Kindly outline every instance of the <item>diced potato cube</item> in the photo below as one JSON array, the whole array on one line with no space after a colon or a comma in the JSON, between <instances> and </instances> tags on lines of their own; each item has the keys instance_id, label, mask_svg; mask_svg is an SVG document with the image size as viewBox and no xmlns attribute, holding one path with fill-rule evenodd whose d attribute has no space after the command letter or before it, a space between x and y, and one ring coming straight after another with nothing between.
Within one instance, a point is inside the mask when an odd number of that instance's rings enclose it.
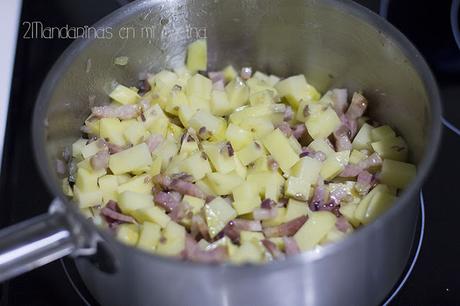
<instances>
[{"instance_id":1,"label":"diced potato cube","mask_svg":"<svg viewBox=\"0 0 460 306\"><path fill-rule=\"evenodd\" d=\"M313 140L308 146L308 148L313 150L316 152L322 152L328 157L336 152L335 151L335 150L327 143L325 139L318 138L318 139Z\"/></svg>"},{"instance_id":2,"label":"diced potato cube","mask_svg":"<svg viewBox=\"0 0 460 306\"><path fill-rule=\"evenodd\" d=\"M345 167L348 163L350 153L349 149L345 151L337 152L333 155L329 156L323 164L320 173L321 177L326 180L330 180L332 179L342 172Z\"/></svg>"},{"instance_id":3,"label":"diced potato cube","mask_svg":"<svg viewBox=\"0 0 460 306\"><path fill-rule=\"evenodd\" d=\"M185 195L183 199L183 202L185 202L189 204L191 206L193 215L194 214L198 214L200 211L203 206L204 208L205 200L200 198L199 198L188 195Z\"/></svg>"},{"instance_id":4,"label":"diced potato cube","mask_svg":"<svg viewBox=\"0 0 460 306\"><path fill-rule=\"evenodd\" d=\"M100 120L100 137L107 140L112 143L119 146L123 146L126 145L126 141L123 135L123 126L119 119L115 118L103 118L101 119Z\"/></svg>"},{"instance_id":5,"label":"diced potato cube","mask_svg":"<svg viewBox=\"0 0 460 306\"><path fill-rule=\"evenodd\" d=\"M309 219L305 223L298 231L294 236L294 240L295 239L299 247L303 251L310 250L315 246L334 228L336 221L336 216L330 212L324 211L316 211L318 212L313 212L309 215Z\"/></svg>"},{"instance_id":6,"label":"diced potato cube","mask_svg":"<svg viewBox=\"0 0 460 306\"><path fill-rule=\"evenodd\" d=\"M181 66L179 67L174 69L174 71L178 78L176 82L178 86L185 87L189 78L191 77L191 73L186 66Z\"/></svg>"},{"instance_id":7,"label":"diced potato cube","mask_svg":"<svg viewBox=\"0 0 460 306\"><path fill-rule=\"evenodd\" d=\"M206 99L202 97L196 96L190 96L188 97L189 103L189 105L192 110L197 111L204 110L210 113L211 112L210 99Z\"/></svg>"},{"instance_id":8,"label":"diced potato cube","mask_svg":"<svg viewBox=\"0 0 460 306\"><path fill-rule=\"evenodd\" d=\"M285 216L283 222L287 222L299 217L308 215L309 212L308 203L291 199L289 199Z\"/></svg>"},{"instance_id":9,"label":"diced potato cube","mask_svg":"<svg viewBox=\"0 0 460 306\"><path fill-rule=\"evenodd\" d=\"M227 248L228 254L229 256L233 256L237 250L238 248L237 246L233 244L231 240L226 236L224 236L224 237L210 244L205 240L201 239L198 243L199 246L204 250L212 250L219 246L223 246L223 247Z\"/></svg>"},{"instance_id":10,"label":"diced potato cube","mask_svg":"<svg viewBox=\"0 0 460 306\"><path fill-rule=\"evenodd\" d=\"M386 138L392 138L396 137L396 133L394 131L390 126L386 125L381 125L383 126L377 127L372 129L370 133L371 133L371 138L373 142L376 142L382 140Z\"/></svg>"},{"instance_id":11,"label":"diced potato cube","mask_svg":"<svg viewBox=\"0 0 460 306\"><path fill-rule=\"evenodd\" d=\"M214 116L208 112L203 110L199 110L201 111L196 112L189 121L189 125L196 131L199 136L203 138L220 139L222 138L222 135L225 135L226 121L222 118ZM209 135L207 137L203 135Z\"/></svg>"},{"instance_id":12,"label":"diced potato cube","mask_svg":"<svg viewBox=\"0 0 460 306\"><path fill-rule=\"evenodd\" d=\"M157 245L161 237L161 227L157 224L149 222L144 222L141 228L140 236L138 241L137 246L138 247L146 251L151 252L155 251Z\"/></svg>"},{"instance_id":13,"label":"diced potato cube","mask_svg":"<svg viewBox=\"0 0 460 306\"><path fill-rule=\"evenodd\" d=\"M238 247L238 248L234 254L230 258L231 261L236 264L247 263L261 263L263 260L264 256L260 248L256 243L251 242L247 242Z\"/></svg>"},{"instance_id":14,"label":"diced potato cube","mask_svg":"<svg viewBox=\"0 0 460 306\"><path fill-rule=\"evenodd\" d=\"M83 168L78 168L77 173L76 185L79 189L80 191L87 192L99 190L97 182L98 180L98 175Z\"/></svg>"},{"instance_id":15,"label":"diced potato cube","mask_svg":"<svg viewBox=\"0 0 460 306\"><path fill-rule=\"evenodd\" d=\"M81 158L81 152L82 148L86 145L87 141L87 139L84 139L80 138L72 144L72 156L75 158Z\"/></svg>"},{"instance_id":16,"label":"diced potato cube","mask_svg":"<svg viewBox=\"0 0 460 306\"><path fill-rule=\"evenodd\" d=\"M184 155L179 154L172 157L164 172L166 175L170 175L181 172L182 164L182 163L187 157L188 156Z\"/></svg>"},{"instance_id":17,"label":"diced potato cube","mask_svg":"<svg viewBox=\"0 0 460 306\"><path fill-rule=\"evenodd\" d=\"M187 67L192 73L198 71L203 71L207 70L207 42L204 38L193 42L188 46L187 53L187 59L186 63Z\"/></svg>"},{"instance_id":18,"label":"diced potato cube","mask_svg":"<svg viewBox=\"0 0 460 306\"><path fill-rule=\"evenodd\" d=\"M209 230L210 237L213 238L225 227L228 222L234 219L237 215L236 211L223 199L221 197L217 197L213 200L205 205L205 214L207 223Z\"/></svg>"},{"instance_id":19,"label":"diced potato cube","mask_svg":"<svg viewBox=\"0 0 460 306\"><path fill-rule=\"evenodd\" d=\"M357 207L354 212L354 218L362 223L364 219L364 217L366 213L370 202L373 196L378 193L384 192L389 193L389 190L387 186L382 184L379 184L370 191L359 203Z\"/></svg>"},{"instance_id":20,"label":"diced potato cube","mask_svg":"<svg viewBox=\"0 0 460 306\"><path fill-rule=\"evenodd\" d=\"M314 139L322 138L322 139L326 138L336 130L341 124L341 122L335 111L331 108L329 106L326 110L315 114L311 114L307 119L305 123L309 134Z\"/></svg>"},{"instance_id":21,"label":"diced potato cube","mask_svg":"<svg viewBox=\"0 0 460 306\"><path fill-rule=\"evenodd\" d=\"M210 173L206 174L207 181L208 181L210 186L214 192L218 195L227 195L232 193L233 189L243 183L244 181L239 175L233 172L227 174L223 174L218 172L213 172L215 173Z\"/></svg>"},{"instance_id":22,"label":"diced potato cube","mask_svg":"<svg viewBox=\"0 0 460 306\"><path fill-rule=\"evenodd\" d=\"M277 162L282 170L286 172L299 160L299 156L295 152L289 144L288 140L279 129L275 129L275 130L263 138L262 142L272 156Z\"/></svg>"},{"instance_id":23,"label":"diced potato cube","mask_svg":"<svg viewBox=\"0 0 460 306\"><path fill-rule=\"evenodd\" d=\"M294 136L290 136L288 139L290 145L294 151L298 154L300 154L302 151L302 147L300 143L298 141Z\"/></svg>"},{"instance_id":24,"label":"diced potato cube","mask_svg":"<svg viewBox=\"0 0 460 306\"><path fill-rule=\"evenodd\" d=\"M328 233L320 242L320 244L326 244L339 241L340 240L344 238L349 233L345 233L341 231L336 228L332 228Z\"/></svg>"},{"instance_id":25,"label":"diced potato cube","mask_svg":"<svg viewBox=\"0 0 460 306\"><path fill-rule=\"evenodd\" d=\"M267 135L274 130L274 126L272 121L268 118L260 117L262 118L253 118L250 120L244 121L240 123L241 128L251 132L252 136L252 138L256 139L260 139Z\"/></svg>"},{"instance_id":26,"label":"diced potato cube","mask_svg":"<svg viewBox=\"0 0 460 306\"><path fill-rule=\"evenodd\" d=\"M248 172L251 173L266 172L271 171L268 167L268 159L266 155L264 153L263 155L256 159L255 161L248 165Z\"/></svg>"},{"instance_id":27,"label":"diced potato cube","mask_svg":"<svg viewBox=\"0 0 460 306\"><path fill-rule=\"evenodd\" d=\"M143 175L135 176L127 182L119 185L117 189L117 192L121 194L125 191L130 191L138 193L149 194L151 194L153 184L151 180L151 176L146 174Z\"/></svg>"},{"instance_id":28,"label":"diced potato cube","mask_svg":"<svg viewBox=\"0 0 460 306\"><path fill-rule=\"evenodd\" d=\"M252 134L248 131L232 123L230 123L226 131L226 139L229 140L235 150L238 151L251 142L252 138Z\"/></svg>"},{"instance_id":29,"label":"diced potato cube","mask_svg":"<svg viewBox=\"0 0 460 306\"><path fill-rule=\"evenodd\" d=\"M240 240L241 244L243 244L247 242L253 242L258 243L262 240L266 238L265 237L262 232L259 232L245 231L244 230L240 232Z\"/></svg>"},{"instance_id":30,"label":"diced potato cube","mask_svg":"<svg viewBox=\"0 0 460 306\"><path fill-rule=\"evenodd\" d=\"M118 226L117 231L116 237L121 241L126 244L131 245L133 246L137 244L139 237L139 230L138 225L134 224L122 224Z\"/></svg>"},{"instance_id":31,"label":"diced potato cube","mask_svg":"<svg viewBox=\"0 0 460 306\"><path fill-rule=\"evenodd\" d=\"M212 114L218 116L223 116L228 115L231 113L232 109L230 102L225 91L217 90L213 90L211 94L211 98L210 102L211 110Z\"/></svg>"},{"instance_id":32,"label":"diced potato cube","mask_svg":"<svg viewBox=\"0 0 460 306\"><path fill-rule=\"evenodd\" d=\"M258 105L256 106L245 106L240 108L234 112L229 116L229 121L234 124L240 125L244 122L250 121L254 118L262 117L266 117L274 113L273 105Z\"/></svg>"},{"instance_id":33,"label":"diced potato cube","mask_svg":"<svg viewBox=\"0 0 460 306\"><path fill-rule=\"evenodd\" d=\"M304 75L295 75L297 76L292 76L278 82L275 87L278 92L280 96L285 97L289 103L295 109L297 109L301 100L307 100L309 101L314 100L318 100L320 97L320 95L313 86L309 85L306 80Z\"/></svg>"},{"instance_id":34,"label":"diced potato cube","mask_svg":"<svg viewBox=\"0 0 460 306\"><path fill-rule=\"evenodd\" d=\"M196 109L194 109L187 105L182 105L179 107L178 116L179 118L184 127L188 128L189 126L189 122L190 120L196 112Z\"/></svg>"},{"instance_id":35,"label":"diced potato cube","mask_svg":"<svg viewBox=\"0 0 460 306\"><path fill-rule=\"evenodd\" d=\"M226 145L226 143L202 143L203 149L206 154L214 167L216 171L224 174L228 173L234 170L236 166L234 159L234 157L229 155Z\"/></svg>"},{"instance_id":36,"label":"diced potato cube","mask_svg":"<svg viewBox=\"0 0 460 306\"><path fill-rule=\"evenodd\" d=\"M163 228L171 221L170 217L166 214L164 210L152 204L151 206L145 208L141 208L136 210L132 212L131 213L135 219L139 222L151 222L155 223L159 225Z\"/></svg>"},{"instance_id":37,"label":"diced potato cube","mask_svg":"<svg viewBox=\"0 0 460 306\"><path fill-rule=\"evenodd\" d=\"M269 105L273 103L274 101L274 94L272 90L266 89L261 91L251 94L249 98L250 104L254 106L257 105Z\"/></svg>"},{"instance_id":38,"label":"diced potato cube","mask_svg":"<svg viewBox=\"0 0 460 306\"><path fill-rule=\"evenodd\" d=\"M124 104L135 104L140 98L140 97L137 93L137 92L127 87L120 84L115 87L115 88L109 95L110 98L119 103Z\"/></svg>"},{"instance_id":39,"label":"diced potato cube","mask_svg":"<svg viewBox=\"0 0 460 306\"><path fill-rule=\"evenodd\" d=\"M322 166L322 162L307 156L300 159L292 168L290 172L290 175L298 177L303 178L311 184L316 183Z\"/></svg>"},{"instance_id":40,"label":"diced potato cube","mask_svg":"<svg viewBox=\"0 0 460 306\"><path fill-rule=\"evenodd\" d=\"M179 112L180 107L183 105L189 105L189 100L184 90L179 90L174 87L171 91L168 98L168 101L164 107L164 110L170 114L177 116Z\"/></svg>"},{"instance_id":41,"label":"diced potato cube","mask_svg":"<svg viewBox=\"0 0 460 306\"><path fill-rule=\"evenodd\" d=\"M286 222L286 217L287 211L286 207L281 207L277 208L277 216L274 218L269 219L265 220L262 221L263 226L266 227L276 226Z\"/></svg>"},{"instance_id":42,"label":"diced potato cube","mask_svg":"<svg viewBox=\"0 0 460 306\"><path fill-rule=\"evenodd\" d=\"M247 103L247 101L249 97L249 89L240 78L237 77L229 83L227 85L225 88L232 110L233 110Z\"/></svg>"},{"instance_id":43,"label":"diced potato cube","mask_svg":"<svg viewBox=\"0 0 460 306\"><path fill-rule=\"evenodd\" d=\"M209 100L211 96L212 86L212 81L209 79L200 74L195 74L189 79L187 84L186 91L187 95L189 98L193 96L201 98L205 100Z\"/></svg>"},{"instance_id":44,"label":"diced potato cube","mask_svg":"<svg viewBox=\"0 0 460 306\"><path fill-rule=\"evenodd\" d=\"M396 197L386 192L378 192L371 199L366 212L363 219L363 224L367 224L373 221L382 214L392 207L395 201L396 201Z\"/></svg>"},{"instance_id":45,"label":"diced potato cube","mask_svg":"<svg viewBox=\"0 0 460 306\"><path fill-rule=\"evenodd\" d=\"M109 159L109 167L113 174L121 174L129 172L146 167L150 166L152 163L152 158L148 146L144 143L140 144L115 154L111 155Z\"/></svg>"},{"instance_id":46,"label":"diced potato cube","mask_svg":"<svg viewBox=\"0 0 460 306\"><path fill-rule=\"evenodd\" d=\"M277 201L280 194L282 190L282 187L284 183L284 178L280 174L272 172L260 172L262 173L249 174L247 177L247 181L254 184L261 195L265 198L269 198L273 200Z\"/></svg>"},{"instance_id":47,"label":"diced potato cube","mask_svg":"<svg viewBox=\"0 0 460 306\"><path fill-rule=\"evenodd\" d=\"M120 193L118 199L118 204L122 212L129 214L139 209L145 208L153 206L153 196L151 195L143 194L130 191L125 191Z\"/></svg>"},{"instance_id":48,"label":"diced potato cube","mask_svg":"<svg viewBox=\"0 0 460 306\"><path fill-rule=\"evenodd\" d=\"M260 197L255 197L251 200L245 201L234 201L232 204L233 208L234 208L238 215L242 215L250 213L254 211L254 209L258 208L259 207L261 202Z\"/></svg>"},{"instance_id":49,"label":"diced potato cube","mask_svg":"<svg viewBox=\"0 0 460 306\"><path fill-rule=\"evenodd\" d=\"M123 134L126 140L130 143L134 145L136 145L142 142L144 136L146 131L143 123L135 120L130 120L128 124L126 126L123 132Z\"/></svg>"},{"instance_id":50,"label":"diced potato cube","mask_svg":"<svg viewBox=\"0 0 460 306\"><path fill-rule=\"evenodd\" d=\"M79 189L77 185L75 185L74 188L74 198L77 203L78 203L80 208L86 208L95 206L100 205L102 204L103 192L98 189L90 191L86 191L84 192Z\"/></svg>"},{"instance_id":51,"label":"diced potato cube","mask_svg":"<svg viewBox=\"0 0 460 306\"><path fill-rule=\"evenodd\" d=\"M96 135L96 136L100 135L100 120L98 119L90 118L92 119L88 119L85 121L85 125L89 132L87 133L90 135Z\"/></svg>"},{"instance_id":52,"label":"diced potato cube","mask_svg":"<svg viewBox=\"0 0 460 306\"><path fill-rule=\"evenodd\" d=\"M245 146L244 148L237 152L237 156L243 165L246 166L253 162L264 154L264 151L260 143L254 141Z\"/></svg>"},{"instance_id":53,"label":"diced potato cube","mask_svg":"<svg viewBox=\"0 0 460 306\"><path fill-rule=\"evenodd\" d=\"M176 84L178 76L174 72L167 70L161 70L161 71L150 77L148 80L152 87L155 87L155 82L157 81L161 81L168 89L169 90Z\"/></svg>"},{"instance_id":54,"label":"diced potato cube","mask_svg":"<svg viewBox=\"0 0 460 306\"><path fill-rule=\"evenodd\" d=\"M208 180L207 180L205 176L203 179L196 181L196 183L195 183L204 193L208 195L217 196L217 195L211 187L211 186Z\"/></svg>"},{"instance_id":55,"label":"diced potato cube","mask_svg":"<svg viewBox=\"0 0 460 306\"><path fill-rule=\"evenodd\" d=\"M372 145L370 145L372 141L371 132L374 128L372 126L366 123L365 122L353 140L352 145L353 149L359 150L366 149L370 149Z\"/></svg>"},{"instance_id":56,"label":"diced potato cube","mask_svg":"<svg viewBox=\"0 0 460 306\"><path fill-rule=\"evenodd\" d=\"M358 163L368 157L367 156L365 153L364 153L355 149L354 148L351 152L349 160L350 165L351 164L358 164Z\"/></svg>"},{"instance_id":57,"label":"diced potato cube","mask_svg":"<svg viewBox=\"0 0 460 306\"><path fill-rule=\"evenodd\" d=\"M176 141L172 136L168 136L168 138L159 145L157 149L153 152L155 154L153 154L156 158L160 157L162 161L162 167L161 165L162 170L165 170L168 166L174 156L178 153L179 149L178 145Z\"/></svg>"},{"instance_id":58,"label":"diced potato cube","mask_svg":"<svg viewBox=\"0 0 460 306\"><path fill-rule=\"evenodd\" d=\"M87 158L78 163L77 166L78 169L84 169L88 171L93 175L97 176L98 177L104 176L107 172L107 170L105 169L94 170L91 164L90 158Z\"/></svg>"},{"instance_id":59,"label":"diced potato cube","mask_svg":"<svg viewBox=\"0 0 460 306\"><path fill-rule=\"evenodd\" d=\"M291 176L290 175L286 182L285 187L285 195L291 198L304 201L308 200L308 199L310 195L310 185L311 183L307 180L308 179Z\"/></svg>"},{"instance_id":60,"label":"diced potato cube","mask_svg":"<svg viewBox=\"0 0 460 306\"><path fill-rule=\"evenodd\" d=\"M156 252L161 255L170 256L176 256L180 254L184 250L185 246L186 231L184 227L172 221L171 220L163 231L163 237L165 240L160 239L159 243L157 245Z\"/></svg>"},{"instance_id":61,"label":"diced potato cube","mask_svg":"<svg viewBox=\"0 0 460 306\"><path fill-rule=\"evenodd\" d=\"M230 65L229 65L222 71L224 75L225 82L229 82L235 79L238 75L238 74L234 67Z\"/></svg>"},{"instance_id":62,"label":"diced potato cube","mask_svg":"<svg viewBox=\"0 0 460 306\"><path fill-rule=\"evenodd\" d=\"M181 171L187 173L193 176L194 180L200 180L205 177L205 175L212 172L211 168L208 161L206 157L201 154L200 152L196 152L186 159L181 163Z\"/></svg>"},{"instance_id":63,"label":"diced potato cube","mask_svg":"<svg viewBox=\"0 0 460 306\"><path fill-rule=\"evenodd\" d=\"M192 153L196 152L199 150L198 145L196 141L192 139L184 139L184 140L181 144L180 150L180 154L189 155Z\"/></svg>"},{"instance_id":64,"label":"diced potato cube","mask_svg":"<svg viewBox=\"0 0 460 306\"><path fill-rule=\"evenodd\" d=\"M306 121L310 114L310 109L311 101L301 100L303 101L300 101L299 105L295 114L295 118L297 121L304 122Z\"/></svg>"},{"instance_id":65,"label":"diced potato cube","mask_svg":"<svg viewBox=\"0 0 460 306\"><path fill-rule=\"evenodd\" d=\"M118 195L117 190L119 183L118 185L118 180L116 176L114 175L106 175L104 176L99 178L98 182L101 192L102 190L103 196L103 203L106 203L111 200L113 201L117 201L117 197Z\"/></svg>"},{"instance_id":66,"label":"diced potato cube","mask_svg":"<svg viewBox=\"0 0 460 306\"><path fill-rule=\"evenodd\" d=\"M81 155L82 155L84 159L90 158L91 157L103 149L103 147L101 147L98 141L94 141L86 145L81 148Z\"/></svg>"},{"instance_id":67,"label":"diced potato cube","mask_svg":"<svg viewBox=\"0 0 460 306\"><path fill-rule=\"evenodd\" d=\"M161 108L159 104L155 104L143 112L145 118L144 125L146 129L152 133L156 133L165 136L164 131L166 131L169 121L168 117L165 114Z\"/></svg>"},{"instance_id":68,"label":"diced potato cube","mask_svg":"<svg viewBox=\"0 0 460 306\"><path fill-rule=\"evenodd\" d=\"M178 142L179 142L184 133L184 129L181 127L171 122L169 122L167 132L168 136L167 137L171 136Z\"/></svg>"},{"instance_id":69,"label":"diced potato cube","mask_svg":"<svg viewBox=\"0 0 460 306\"><path fill-rule=\"evenodd\" d=\"M154 158L149 170L148 171L148 172L152 177L157 175L161 173L162 159L162 157L158 156Z\"/></svg>"},{"instance_id":70,"label":"diced potato cube","mask_svg":"<svg viewBox=\"0 0 460 306\"><path fill-rule=\"evenodd\" d=\"M167 103L168 98L173 87L177 84L178 76L174 73L167 70L163 70L148 78L148 81L151 86L151 92L156 97L152 97L152 102L156 104L160 104L161 106L165 108Z\"/></svg>"},{"instance_id":71,"label":"diced potato cube","mask_svg":"<svg viewBox=\"0 0 460 306\"><path fill-rule=\"evenodd\" d=\"M355 227L359 226L360 222L361 221L356 218L355 217L355 211L358 206L358 204L354 203L349 203L345 205L341 205L340 209L339 210L340 212L347 220L349 222Z\"/></svg>"},{"instance_id":72,"label":"diced potato cube","mask_svg":"<svg viewBox=\"0 0 460 306\"><path fill-rule=\"evenodd\" d=\"M380 141L375 142L371 143L372 149L376 152L384 159L390 159L398 161L406 161L408 154L408 150L406 142L400 137L394 137L392 138L386 138Z\"/></svg>"},{"instance_id":73,"label":"diced potato cube","mask_svg":"<svg viewBox=\"0 0 460 306\"><path fill-rule=\"evenodd\" d=\"M68 178L65 178L61 180L61 185L64 195L71 197L73 196L73 192L72 188L69 183Z\"/></svg>"},{"instance_id":74,"label":"diced potato cube","mask_svg":"<svg viewBox=\"0 0 460 306\"><path fill-rule=\"evenodd\" d=\"M416 169L415 165L392 160L388 159L383 159L382 170L380 174L379 179L382 183L402 189L406 188L409 183L415 178L416 174Z\"/></svg>"},{"instance_id":75,"label":"diced potato cube","mask_svg":"<svg viewBox=\"0 0 460 306\"><path fill-rule=\"evenodd\" d=\"M247 169L241 162L235 154L233 157L234 158L235 166L235 173L239 175L242 179L246 179L247 175Z\"/></svg>"},{"instance_id":76,"label":"diced potato cube","mask_svg":"<svg viewBox=\"0 0 460 306\"><path fill-rule=\"evenodd\" d=\"M269 177L265 182L263 189L264 196L265 198L269 198L275 201L278 201L281 196L282 191L283 189L282 187L284 183L284 179L277 173L273 174L275 175Z\"/></svg>"},{"instance_id":77,"label":"diced potato cube","mask_svg":"<svg viewBox=\"0 0 460 306\"><path fill-rule=\"evenodd\" d=\"M121 175L116 175L119 186L121 184L123 184L129 181L132 177L130 174L119 174Z\"/></svg>"},{"instance_id":78,"label":"diced potato cube","mask_svg":"<svg viewBox=\"0 0 460 306\"><path fill-rule=\"evenodd\" d=\"M232 191L234 201L233 206L238 214L239 215L246 214L252 212L256 208L260 206L261 201L257 187L254 183L250 182L246 182L233 189L233 193Z\"/></svg>"}]
</instances>

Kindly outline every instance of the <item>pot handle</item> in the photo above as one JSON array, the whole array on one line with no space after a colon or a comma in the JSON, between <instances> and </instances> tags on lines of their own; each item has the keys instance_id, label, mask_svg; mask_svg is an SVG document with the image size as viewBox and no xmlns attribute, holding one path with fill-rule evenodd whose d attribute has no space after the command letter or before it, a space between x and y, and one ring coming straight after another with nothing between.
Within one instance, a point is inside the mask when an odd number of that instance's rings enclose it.
<instances>
[{"instance_id":1,"label":"pot handle","mask_svg":"<svg viewBox=\"0 0 460 306\"><path fill-rule=\"evenodd\" d=\"M72 222L71 214L67 213L59 201L56 199L50 207L50 212L11 226L0 231L0 282L1 282L24 273L67 255L79 253L82 250L88 255L95 252L92 248L86 249L81 249L82 242L82 235L81 229Z\"/></svg>"}]
</instances>

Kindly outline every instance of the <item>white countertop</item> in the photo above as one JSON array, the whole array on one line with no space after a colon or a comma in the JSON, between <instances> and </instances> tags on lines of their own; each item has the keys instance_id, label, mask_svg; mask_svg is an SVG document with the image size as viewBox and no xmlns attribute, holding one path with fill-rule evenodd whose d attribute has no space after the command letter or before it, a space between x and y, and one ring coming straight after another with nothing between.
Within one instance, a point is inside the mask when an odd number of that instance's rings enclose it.
<instances>
[{"instance_id":1,"label":"white countertop","mask_svg":"<svg viewBox=\"0 0 460 306\"><path fill-rule=\"evenodd\" d=\"M20 19L21 8L22 0L0 0L0 40L2 43L0 50L0 163L2 158L3 147L10 95L11 83L14 65L17 37Z\"/></svg>"}]
</instances>

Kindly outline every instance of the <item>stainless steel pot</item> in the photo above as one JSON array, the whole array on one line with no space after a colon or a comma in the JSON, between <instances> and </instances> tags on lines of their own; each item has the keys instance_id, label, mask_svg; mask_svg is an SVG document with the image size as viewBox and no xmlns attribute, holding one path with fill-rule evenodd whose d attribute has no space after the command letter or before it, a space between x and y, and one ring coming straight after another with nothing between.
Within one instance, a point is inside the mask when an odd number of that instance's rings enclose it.
<instances>
[{"instance_id":1,"label":"stainless steel pot","mask_svg":"<svg viewBox=\"0 0 460 306\"><path fill-rule=\"evenodd\" d=\"M97 37L77 41L63 54L50 73L41 90L36 106L33 129L37 161L44 179L56 197L49 214L12 227L0 233L0 280L4 280L65 255L75 255L79 272L92 293L103 305L371 305L380 303L400 276L408 259L418 213L418 192L434 158L440 139L440 98L434 79L421 55L401 33L376 15L351 1L317 0L244 0L240 1L210 0L139 1L122 8L99 22ZM203 265L154 256L119 243L110 234L98 229L80 215L74 205L63 196L53 167L56 156L79 136L79 127L89 111L88 96L95 96L97 105L107 103L107 90L113 81L135 85L139 72L177 66L183 62L187 44L205 34L208 39L211 69L219 68L229 63L252 66L260 70L282 75L305 73L309 81L323 91L331 87L346 87L352 90L362 89L372 102L370 111L373 116L396 127L409 143L413 160L418 166L418 176L389 212L343 241L278 262L260 266ZM127 67L113 66L113 58L124 54L131 58ZM123 40L124 30L133 32L129 38Z\"/></svg>"}]
</instances>

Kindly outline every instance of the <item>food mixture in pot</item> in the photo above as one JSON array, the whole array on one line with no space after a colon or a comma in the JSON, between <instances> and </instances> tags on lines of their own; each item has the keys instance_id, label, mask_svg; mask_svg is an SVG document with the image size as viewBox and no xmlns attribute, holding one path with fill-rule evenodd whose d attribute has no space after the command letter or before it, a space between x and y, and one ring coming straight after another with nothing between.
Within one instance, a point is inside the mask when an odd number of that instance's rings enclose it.
<instances>
[{"instance_id":1,"label":"food mixture in pot","mask_svg":"<svg viewBox=\"0 0 460 306\"><path fill-rule=\"evenodd\" d=\"M111 105L93 107L82 128L83 135L57 162L57 169L62 178L64 192L98 225L111 231L123 242L156 254L203 262L261 263L280 259L342 239L361 226L370 223L395 204L396 198L415 176L416 166L407 163L408 149L406 142L390 126L378 123L365 116L368 103L364 93L335 88L322 95L299 74L283 79L244 67L238 73L231 65L221 71L207 72L207 47L205 39L189 45L186 66L172 71L166 70L144 77L137 87L126 87L118 83L110 94Z\"/></svg>"}]
</instances>

